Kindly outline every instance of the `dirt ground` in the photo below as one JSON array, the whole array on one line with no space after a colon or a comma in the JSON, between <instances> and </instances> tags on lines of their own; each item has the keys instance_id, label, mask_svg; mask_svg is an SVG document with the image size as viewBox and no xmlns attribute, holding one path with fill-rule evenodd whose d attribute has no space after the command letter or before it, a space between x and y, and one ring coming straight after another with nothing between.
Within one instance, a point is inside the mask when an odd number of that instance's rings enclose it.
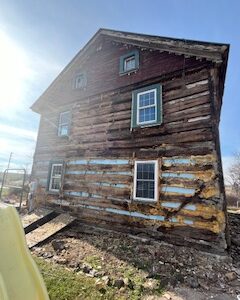
<instances>
[{"instance_id":1,"label":"dirt ground","mask_svg":"<svg viewBox=\"0 0 240 300\"><path fill-rule=\"evenodd\" d=\"M155 288L159 282L166 292L163 296L143 296L143 300L151 300L158 299L164 300L168 299L177 300L206 300L210 299L219 300L223 300L238 299L236 295L240 295L240 270L237 256L233 261L230 255L226 256L216 256L212 254L203 253L191 248L175 246L146 239L133 237L125 234L114 232L97 230L88 226L80 225L73 225L59 233L40 246L33 248L32 252L36 255L65 266L71 269L75 272L81 272L96 279L96 282L106 278L113 282L124 282L129 279L133 287L139 283L150 290ZM119 284L120 289L123 284Z\"/></svg>"}]
</instances>

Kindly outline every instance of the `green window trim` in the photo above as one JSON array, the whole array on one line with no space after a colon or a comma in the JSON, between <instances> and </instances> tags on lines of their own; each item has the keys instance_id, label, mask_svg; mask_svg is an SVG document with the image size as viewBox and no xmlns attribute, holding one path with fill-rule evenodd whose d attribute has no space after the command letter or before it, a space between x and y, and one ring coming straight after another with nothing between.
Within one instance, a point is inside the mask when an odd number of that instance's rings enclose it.
<instances>
[{"instance_id":1,"label":"green window trim","mask_svg":"<svg viewBox=\"0 0 240 300\"><path fill-rule=\"evenodd\" d=\"M162 118L163 120L162 113L162 85L160 84L153 84L155 85L146 86L146 87L135 90L132 93L132 99L131 120L131 129L136 128L140 128L154 126L162 124ZM146 122L138 122L138 112L139 114L138 101L139 95L142 94L149 92L147 91L151 92L154 91L155 99L154 98L155 116L156 114L155 120Z\"/></svg>"},{"instance_id":2,"label":"green window trim","mask_svg":"<svg viewBox=\"0 0 240 300\"><path fill-rule=\"evenodd\" d=\"M139 52L138 50L134 50L130 52L129 52L124 55L120 57L120 63L119 74L122 75L130 73L136 71L138 68L139 70ZM125 68L125 61L129 58L130 58L133 57L135 58L135 67L131 69L127 70Z\"/></svg>"}]
</instances>

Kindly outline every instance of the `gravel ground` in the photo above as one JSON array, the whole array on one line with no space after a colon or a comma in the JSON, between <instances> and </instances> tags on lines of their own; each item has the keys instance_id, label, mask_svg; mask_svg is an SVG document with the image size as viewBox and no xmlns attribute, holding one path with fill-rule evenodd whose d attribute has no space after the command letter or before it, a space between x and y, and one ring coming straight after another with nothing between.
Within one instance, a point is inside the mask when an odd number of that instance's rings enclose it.
<instances>
[{"instance_id":1,"label":"gravel ground","mask_svg":"<svg viewBox=\"0 0 240 300\"><path fill-rule=\"evenodd\" d=\"M238 258L234 257L234 263L230 255L222 257L197 251L197 250L185 247L180 247L154 241L143 238L134 238L124 234L113 232L102 231L87 227L72 226L56 235L41 246L33 248L33 253L44 258L65 266L77 272L81 272L96 279L96 283L100 280L108 278L113 282L118 282L120 287L120 282L126 280L126 278L130 279L133 285L141 283L144 288L155 290L159 283L165 288L167 294L160 296L145 295L142 299L149 300L159 299L164 300L168 299L177 300L206 300L210 299L221 300L236 299L240 292L240 270L238 262ZM235 246L234 255L238 251Z\"/></svg>"}]
</instances>

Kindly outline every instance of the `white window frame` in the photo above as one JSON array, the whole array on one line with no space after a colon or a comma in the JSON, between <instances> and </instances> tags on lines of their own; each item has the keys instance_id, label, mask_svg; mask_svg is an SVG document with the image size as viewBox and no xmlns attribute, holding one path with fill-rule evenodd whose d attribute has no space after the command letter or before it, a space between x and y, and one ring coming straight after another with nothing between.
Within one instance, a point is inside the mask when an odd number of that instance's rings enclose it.
<instances>
[{"instance_id":1,"label":"white window frame","mask_svg":"<svg viewBox=\"0 0 240 300\"><path fill-rule=\"evenodd\" d=\"M58 136L69 136L69 132L70 118L70 111L63 111L65 112L61 112L59 115L58 133ZM69 114L69 118L68 122L63 123L61 122L62 116L65 114ZM62 126L66 126L67 124L67 134L61 134L61 128Z\"/></svg>"},{"instance_id":2,"label":"white window frame","mask_svg":"<svg viewBox=\"0 0 240 300\"><path fill-rule=\"evenodd\" d=\"M137 125L142 125L156 123L157 121L157 89L155 88L153 89L152 89L137 93ZM139 113L140 109L149 108L151 107L155 107L155 119L153 120L142 122L139 121ZM154 104L152 104L145 106L139 107L140 97L140 96L151 92L154 92Z\"/></svg>"},{"instance_id":3,"label":"white window frame","mask_svg":"<svg viewBox=\"0 0 240 300\"><path fill-rule=\"evenodd\" d=\"M135 55L131 55L131 56L125 58L124 61L124 67L123 68L124 72L128 72L132 70L135 70L136 68L136 56ZM133 68L129 69L127 69L127 61L131 59L134 59L135 66Z\"/></svg>"},{"instance_id":4,"label":"white window frame","mask_svg":"<svg viewBox=\"0 0 240 300\"><path fill-rule=\"evenodd\" d=\"M57 192L60 190L58 189L54 189L50 187L52 187L52 183L54 178L60 178L56 176L53 176L53 171L55 166L56 167L61 166L61 172L60 181L60 185L61 187L62 173L63 164L59 163L53 163L51 166L51 170L49 184L49 191L53 192Z\"/></svg>"},{"instance_id":5,"label":"white window frame","mask_svg":"<svg viewBox=\"0 0 240 300\"><path fill-rule=\"evenodd\" d=\"M135 200L139 200L149 202L157 202L158 200L159 191L158 190L158 181L159 183L158 176L159 176L158 171L158 160L136 160L134 166L134 180L133 199ZM145 164L154 163L154 199L152 198L144 198L138 197L136 196L137 188L137 167L138 163Z\"/></svg>"}]
</instances>

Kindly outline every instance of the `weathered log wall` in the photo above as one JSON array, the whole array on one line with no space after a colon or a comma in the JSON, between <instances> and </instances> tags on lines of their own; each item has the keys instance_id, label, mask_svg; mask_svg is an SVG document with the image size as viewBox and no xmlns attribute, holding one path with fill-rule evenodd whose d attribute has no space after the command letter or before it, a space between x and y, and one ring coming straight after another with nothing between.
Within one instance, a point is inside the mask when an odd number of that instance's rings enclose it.
<instances>
[{"instance_id":1,"label":"weathered log wall","mask_svg":"<svg viewBox=\"0 0 240 300\"><path fill-rule=\"evenodd\" d=\"M68 209L85 221L130 232L143 233L180 244L189 244L198 245L208 250L213 249L220 251L226 249L225 229L224 196L221 186L221 163L217 146L218 119L215 115L215 110L219 111L214 99L216 78L211 63L203 62L201 69L199 64L194 72L191 67L180 74L164 75L142 82L135 82L125 87L83 98L72 105L53 107L42 115L33 167L33 175L39 178L43 188L47 183L49 161L62 159L66 162L63 184L63 195L47 195L49 205ZM151 83L161 83L163 87L163 124L152 127L130 130L131 114L132 90ZM156 203L132 201L133 177L133 168L135 159L159 159L159 199ZM72 112L71 132L69 138L58 138L57 134L58 113L70 108Z\"/></svg>"}]
</instances>

